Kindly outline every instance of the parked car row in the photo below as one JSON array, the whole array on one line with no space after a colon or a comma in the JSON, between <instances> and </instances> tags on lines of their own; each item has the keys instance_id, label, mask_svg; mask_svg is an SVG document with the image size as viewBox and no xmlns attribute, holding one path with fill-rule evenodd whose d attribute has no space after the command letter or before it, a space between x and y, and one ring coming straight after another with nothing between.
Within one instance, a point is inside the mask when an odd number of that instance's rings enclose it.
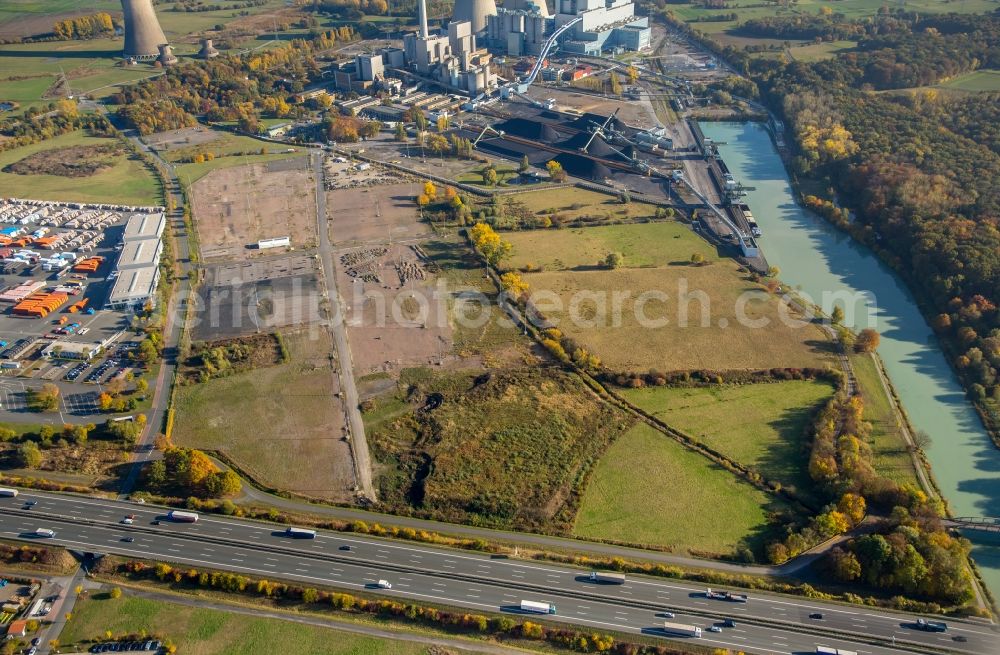
<instances>
[{"instance_id":1,"label":"parked car row","mask_svg":"<svg viewBox=\"0 0 1000 655\"><path fill-rule=\"evenodd\" d=\"M118 361L114 359L109 359L97 367L85 378L85 382L97 382L111 369L118 366Z\"/></svg>"},{"instance_id":2,"label":"parked car row","mask_svg":"<svg viewBox=\"0 0 1000 655\"><path fill-rule=\"evenodd\" d=\"M67 373L65 376L65 380L70 381L75 381L89 366L89 364L83 362L73 366Z\"/></svg>"}]
</instances>

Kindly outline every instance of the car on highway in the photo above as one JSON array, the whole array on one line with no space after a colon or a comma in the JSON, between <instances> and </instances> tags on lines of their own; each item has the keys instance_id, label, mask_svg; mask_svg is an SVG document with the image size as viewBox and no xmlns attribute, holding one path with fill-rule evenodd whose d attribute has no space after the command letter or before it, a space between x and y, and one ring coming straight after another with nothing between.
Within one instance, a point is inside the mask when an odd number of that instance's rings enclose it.
<instances>
[{"instance_id":1,"label":"car on highway","mask_svg":"<svg viewBox=\"0 0 1000 655\"><path fill-rule=\"evenodd\" d=\"M122 524L130 525L134 523L134 519L132 518L126 517L121 520Z\"/></svg>"},{"instance_id":2,"label":"car on highway","mask_svg":"<svg viewBox=\"0 0 1000 655\"><path fill-rule=\"evenodd\" d=\"M380 579L377 583L377 587L381 589L391 589L392 587L391 583L386 580L382 579Z\"/></svg>"},{"instance_id":3,"label":"car on highway","mask_svg":"<svg viewBox=\"0 0 1000 655\"><path fill-rule=\"evenodd\" d=\"M675 613L668 611L664 611L661 616L664 618L675 618Z\"/></svg>"},{"instance_id":4,"label":"car on highway","mask_svg":"<svg viewBox=\"0 0 1000 655\"><path fill-rule=\"evenodd\" d=\"M722 628L717 625L713 625L709 627L709 631L712 632L716 633L720 633L722 632Z\"/></svg>"},{"instance_id":5,"label":"car on highway","mask_svg":"<svg viewBox=\"0 0 1000 655\"><path fill-rule=\"evenodd\" d=\"M812 619L823 619L824 617L823 613L818 612L814 612L809 614L809 618Z\"/></svg>"},{"instance_id":6,"label":"car on highway","mask_svg":"<svg viewBox=\"0 0 1000 655\"><path fill-rule=\"evenodd\" d=\"M345 551L351 551L352 549L353 548L349 545L341 545L338 550Z\"/></svg>"},{"instance_id":7,"label":"car on highway","mask_svg":"<svg viewBox=\"0 0 1000 655\"><path fill-rule=\"evenodd\" d=\"M31 644L32 646L36 646L40 644L41 640L39 637L36 637L31 640Z\"/></svg>"},{"instance_id":8,"label":"car on highway","mask_svg":"<svg viewBox=\"0 0 1000 655\"><path fill-rule=\"evenodd\" d=\"M730 628L732 628L736 626L736 622L734 619L730 618L726 618L723 622L723 627Z\"/></svg>"},{"instance_id":9,"label":"car on highway","mask_svg":"<svg viewBox=\"0 0 1000 655\"><path fill-rule=\"evenodd\" d=\"M121 539L121 541L128 543L133 543L135 540L135 538L131 536L126 536Z\"/></svg>"}]
</instances>

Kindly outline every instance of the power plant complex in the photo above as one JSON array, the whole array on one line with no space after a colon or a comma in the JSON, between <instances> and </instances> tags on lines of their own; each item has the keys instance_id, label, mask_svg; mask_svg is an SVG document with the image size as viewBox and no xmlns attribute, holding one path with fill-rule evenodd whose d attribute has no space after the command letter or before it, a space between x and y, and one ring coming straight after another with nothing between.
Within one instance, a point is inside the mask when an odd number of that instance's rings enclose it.
<instances>
[{"instance_id":1,"label":"power plant complex","mask_svg":"<svg viewBox=\"0 0 1000 655\"><path fill-rule=\"evenodd\" d=\"M492 53L543 58L557 47L568 54L599 55L604 52L639 51L650 45L648 18L635 16L634 0L556 0L553 13L544 0L506 0L499 9L494 0L456 0L451 20L445 28L430 29L425 0L418 0L419 30L403 37L403 48L385 48L373 54L359 55L354 61L353 70L341 68L336 77L338 87L361 91L373 86L379 90L400 82L386 75L391 71L458 91L474 99L488 97L499 89L497 74L491 69ZM157 62L166 67L177 63L158 20L151 0L122 0L125 28L124 57L131 61ZM198 58L209 59L219 56L210 39L203 39ZM525 80L508 80L519 89L526 88ZM528 84L539 72L534 70L526 79Z\"/></svg>"},{"instance_id":2,"label":"power plant complex","mask_svg":"<svg viewBox=\"0 0 1000 655\"><path fill-rule=\"evenodd\" d=\"M162 56L160 46L168 44L167 40L156 16L151 0L122 0L122 6L124 17L124 32L125 40L123 53L126 58L138 61L153 61ZM169 62L173 56L168 54L165 58Z\"/></svg>"}]
</instances>

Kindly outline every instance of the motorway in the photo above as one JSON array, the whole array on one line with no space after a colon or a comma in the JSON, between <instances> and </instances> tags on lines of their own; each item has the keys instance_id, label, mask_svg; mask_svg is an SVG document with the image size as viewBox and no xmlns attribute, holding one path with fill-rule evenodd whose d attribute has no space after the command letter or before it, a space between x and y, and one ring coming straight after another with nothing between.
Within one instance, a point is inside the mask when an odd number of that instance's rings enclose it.
<instances>
[{"instance_id":1,"label":"motorway","mask_svg":"<svg viewBox=\"0 0 1000 655\"><path fill-rule=\"evenodd\" d=\"M949 633L923 633L910 628L914 617L900 613L752 592L748 604L706 599L704 586L631 575L625 585L599 585L588 582L585 570L350 534L321 533L313 540L294 540L283 536L284 526L204 514L195 525L165 522L165 508L85 497L25 491L17 498L0 498L0 538L39 541L32 534L38 527L56 530L56 538L43 540L85 552L107 553L231 571L257 577L286 579L308 585L341 588L431 605L459 607L474 611L519 614L517 606L522 599L554 603L559 613L543 618L575 624L588 629L639 633L666 638L658 629L664 610L677 613L673 621L698 625L706 629L698 644L761 653L812 653L819 644L874 655L942 650L979 655L1000 655L1000 634L988 623L949 620ZM706 628L725 617L735 618L737 626L715 634ZM391 591L375 588L381 578L393 583ZM134 525L120 524L125 514L136 514ZM813 612L823 612L823 620L808 618ZM883 646L863 643L881 639ZM122 540L125 536L135 537L131 544Z\"/></svg>"}]
</instances>

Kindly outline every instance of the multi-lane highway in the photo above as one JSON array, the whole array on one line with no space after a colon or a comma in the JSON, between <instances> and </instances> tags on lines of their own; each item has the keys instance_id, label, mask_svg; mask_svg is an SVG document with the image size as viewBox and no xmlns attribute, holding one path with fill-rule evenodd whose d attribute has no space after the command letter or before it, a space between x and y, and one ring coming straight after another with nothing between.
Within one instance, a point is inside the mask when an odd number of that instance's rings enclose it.
<instances>
[{"instance_id":1,"label":"multi-lane highway","mask_svg":"<svg viewBox=\"0 0 1000 655\"><path fill-rule=\"evenodd\" d=\"M518 612L516 607L522 599L553 603L558 609L556 616L540 617L593 629L660 635L664 611L676 614L672 621L697 625L706 629L698 644L761 653L812 653L820 645L875 655L946 650L977 655L1000 655L1000 633L984 622L951 621L948 633L924 633L911 628L914 617L898 613L757 593L746 604L708 599L702 586L631 575L623 586L592 584L583 570L537 562L494 558L487 555L356 535L320 532L316 539L293 540L283 536L284 526L206 515L194 524L170 523L163 508L94 498L24 491L16 498L0 498L0 538L38 540L31 534L38 528L50 528L57 534L47 541L81 551L111 553L243 573L247 575L294 580L306 584L383 594L426 604L459 607L482 612ZM737 625L716 634L707 627L732 617ZM378 579L392 582L392 590L376 589ZM126 514L136 515L132 526L120 523Z\"/></svg>"}]
</instances>

